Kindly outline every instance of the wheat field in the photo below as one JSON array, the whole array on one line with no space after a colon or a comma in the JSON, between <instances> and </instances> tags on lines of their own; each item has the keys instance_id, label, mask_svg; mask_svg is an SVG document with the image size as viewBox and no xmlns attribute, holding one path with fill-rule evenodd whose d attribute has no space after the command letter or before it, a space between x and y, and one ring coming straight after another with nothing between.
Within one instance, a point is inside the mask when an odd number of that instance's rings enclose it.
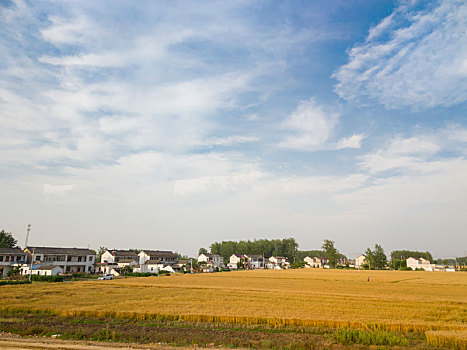
<instances>
[{"instance_id":1,"label":"wheat field","mask_svg":"<svg viewBox=\"0 0 467 350\"><path fill-rule=\"evenodd\" d=\"M45 311L60 315L79 315L147 319L162 317L182 320L279 325L341 327L403 331L437 331L431 334L431 339L441 342L442 331L465 335L467 331L467 273L333 270L313 269L277 270L237 271L211 274L175 275L170 276L62 283L38 283L0 287L0 310Z\"/></svg>"}]
</instances>

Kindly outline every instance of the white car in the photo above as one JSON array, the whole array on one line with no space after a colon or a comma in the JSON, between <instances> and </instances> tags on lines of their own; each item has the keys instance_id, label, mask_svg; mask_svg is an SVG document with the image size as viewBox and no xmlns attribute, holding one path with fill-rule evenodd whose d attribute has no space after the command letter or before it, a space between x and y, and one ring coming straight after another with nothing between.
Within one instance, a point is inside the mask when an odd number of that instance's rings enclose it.
<instances>
[{"instance_id":1,"label":"white car","mask_svg":"<svg viewBox=\"0 0 467 350\"><path fill-rule=\"evenodd\" d=\"M113 274L105 274L103 275L98 277L98 280L111 280L115 277L114 276Z\"/></svg>"}]
</instances>

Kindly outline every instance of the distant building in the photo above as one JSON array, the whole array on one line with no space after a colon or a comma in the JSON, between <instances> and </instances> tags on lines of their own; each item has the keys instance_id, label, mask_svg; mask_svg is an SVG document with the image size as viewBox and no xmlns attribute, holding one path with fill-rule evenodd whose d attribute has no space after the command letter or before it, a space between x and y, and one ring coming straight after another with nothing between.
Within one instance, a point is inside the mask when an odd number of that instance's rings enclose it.
<instances>
[{"instance_id":1,"label":"distant building","mask_svg":"<svg viewBox=\"0 0 467 350\"><path fill-rule=\"evenodd\" d=\"M264 268L265 263L264 259L262 255L250 254L252 255L245 255L246 267L249 269L257 269Z\"/></svg>"},{"instance_id":2,"label":"distant building","mask_svg":"<svg viewBox=\"0 0 467 350\"><path fill-rule=\"evenodd\" d=\"M26 254L19 246L14 248L0 248L0 277L6 277L9 271L14 268L19 267L26 262Z\"/></svg>"},{"instance_id":3,"label":"distant building","mask_svg":"<svg viewBox=\"0 0 467 350\"><path fill-rule=\"evenodd\" d=\"M53 276L65 273L62 267L57 265L33 265L32 271L30 273L30 266L28 265L24 265L21 269L23 275L27 275L32 274L30 275L52 276Z\"/></svg>"},{"instance_id":4,"label":"distant building","mask_svg":"<svg viewBox=\"0 0 467 350\"><path fill-rule=\"evenodd\" d=\"M101 256L101 263L107 263L111 264L114 263L118 263L123 260L125 260L129 261L133 260L138 262L139 258L138 254L134 251L126 250L106 250Z\"/></svg>"},{"instance_id":5,"label":"distant building","mask_svg":"<svg viewBox=\"0 0 467 350\"><path fill-rule=\"evenodd\" d=\"M142 265L147 261L151 261L151 263L159 263L164 265L171 265L178 264L178 255L170 251L148 250L143 250L138 254L139 258L139 264Z\"/></svg>"},{"instance_id":6,"label":"distant building","mask_svg":"<svg viewBox=\"0 0 467 350\"><path fill-rule=\"evenodd\" d=\"M432 271L435 269L436 265L431 263L429 260L422 258L416 259L412 257L409 257L406 261L407 267L413 269L411 270L422 269L426 271Z\"/></svg>"},{"instance_id":7,"label":"distant building","mask_svg":"<svg viewBox=\"0 0 467 350\"><path fill-rule=\"evenodd\" d=\"M290 265L290 263L288 262L286 257L282 257L278 256L275 257L273 256L268 259L264 262L266 263L265 268L270 269L275 269L288 268Z\"/></svg>"},{"instance_id":8,"label":"distant building","mask_svg":"<svg viewBox=\"0 0 467 350\"><path fill-rule=\"evenodd\" d=\"M81 248L42 247L26 247L24 251L27 255L27 259L34 264L44 266L59 266L63 269L63 273L70 273L79 272L90 273L94 272L95 252L89 249Z\"/></svg>"},{"instance_id":9,"label":"distant building","mask_svg":"<svg viewBox=\"0 0 467 350\"><path fill-rule=\"evenodd\" d=\"M323 268L324 266L328 264L328 259L321 257L314 257L312 258L308 256L304 258L305 263L310 267L317 268Z\"/></svg>"},{"instance_id":10,"label":"distant building","mask_svg":"<svg viewBox=\"0 0 467 350\"><path fill-rule=\"evenodd\" d=\"M223 257L217 254L200 254L198 258L198 262L204 262L208 264L210 264L214 267L216 267L220 268L224 267Z\"/></svg>"},{"instance_id":11,"label":"distant building","mask_svg":"<svg viewBox=\"0 0 467 350\"><path fill-rule=\"evenodd\" d=\"M363 267L366 263L366 256L364 254L360 254L355 260L355 267L359 269Z\"/></svg>"},{"instance_id":12,"label":"distant building","mask_svg":"<svg viewBox=\"0 0 467 350\"><path fill-rule=\"evenodd\" d=\"M239 263L243 268L245 265L245 256L236 254L232 254L230 257L228 267L231 269L237 269Z\"/></svg>"}]
</instances>

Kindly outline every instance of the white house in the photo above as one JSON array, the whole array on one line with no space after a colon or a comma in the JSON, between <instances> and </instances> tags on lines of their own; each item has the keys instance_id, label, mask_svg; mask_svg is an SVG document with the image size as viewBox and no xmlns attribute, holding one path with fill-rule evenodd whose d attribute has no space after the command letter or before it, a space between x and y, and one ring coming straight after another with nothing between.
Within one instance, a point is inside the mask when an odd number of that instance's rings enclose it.
<instances>
[{"instance_id":1,"label":"white house","mask_svg":"<svg viewBox=\"0 0 467 350\"><path fill-rule=\"evenodd\" d=\"M366 256L364 254L360 254L355 260L355 267L359 269L363 267L364 264L366 264Z\"/></svg>"},{"instance_id":2,"label":"white house","mask_svg":"<svg viewBox=\"0 0 467 350\"><path fill-rule=\"evenodd\" d=\"M245 255L246 265L248 269L255 269L264 268L264 259L262 255L258 255L252 254L250 255Z\"/></svg>"},{"instance_id":3,"label":"white house","mask_svg":"<svg viewBox=\"0 0 467 350\"><path fill-rule=\"evenodd\" d=\"M327 266L328 261L326 258L316 257L314 257L312 258L308 256L304 258L304 260L307 265L307 266L315 268L323 268L326 264Z\"/></svg>"},{"instance_id":4,"label":"white house","mask_svg":"<svg viewBox=\"0 0 467 350\"><path fill-rule=\"evenodd\" d=\"M277 256L277 257L272 256L266 261L266 265L265 267L269 269L281 268L285 267L284 268L288 267L288 265L290 265L285 257L281 257Z\"/></svg>"},{"instance_id":5,"label":"white house","mask_svg":"<svg viewBox=\"0 0 467 350\"><path fill-rule=\"evenodd\" d=\"M139 257L137 253L133 251L127 250L106 250L101 256L101 263L110 263L108 264L118 263L122 261L122 260L131 261L139 261Z\"/></svg>"},{"instance_id":6,"label":"white house","mask_svg":"<svg viewBox=\"0 0 467 350\"><path fill-rule=\"evenodd\" d=\"M39 267L35 270L32 270L32 274L35 274L45 276L54 276L59 274L63 274L64 271L63 270L60 266L48 265L44 265Z\"/></svg>"},{"instance_id":7,"label":"white house","mask_svg":"<svg viewBox=\"0 0 467 350\"><path fill-rule=\"evenodd\" d=\"M168 265L178 264L178 255L170 251L163 251L143 250L138 254L139 258L139 264L142 265L147 261L151 261L151 263L157 263L161 264Z\"/></svg>"},{"instance_id":8,"label":"white house","mask_svg":"<svg viewBox=\"0 0 467 350\"><path fill-rule=\"evenodd\" d=\"M422 258L416 259L412 257L408 257L410 258L406 259L407 267L413 269L411 270L422 269L426 271L433 271L435 267L435 264L431 264L429 260Z\"/></svg>"},{"instance_id":9,"label":"white house","mask_svg":"<svg viewBox=\"0 0 467 350\"><path fill-rule=\"evenodd\" d=\"M245 257L242 255L232 254L229 259L229 263L227 266L231 269L237 269L239 263L243 265L244 265Z\"/></svg>"},{"instance_id":10,"label":"white house","mask_svg":"<svg viewBox=\"0 0 467 350\"><path fill-rule=\"evenodd\" d=\"M204 262L208 264L210 264L214 267L216 267L220 268L224 267L223 257L217 254L200 254L198 258L198 262Z\"/></svg>"},{"instance_id":11,"label":"white house","mask_svg":"<svg viewBox=\"0 0 467 350\"><path fill-rule=\"evenodd\" d=\"M94 270L95 256L95 252L89 249L81 248L70 248L48 247L26 247L24 251L27 255L28 261L31 262L31 260L36 264L43 266L59 266L63 269L63 273L70 273L79 272L92 273Z\"/></svg>"},{"instance_id":12,"label":"white house","mask_svg":"<svg viewBox=\"0 0 467 350\"><path fill-rule=\"evenodd\" d=\"M157 262L153 262L149 260L142 264L140 264L135 266L133 271L139 273L151 273L158 274L161 268L163 268L163 264L161 264Z\"/></svg>"},{"instance_id":13,"label":"white house","mask_svg":"<svg viewBox=\"0 0 467 350\"><path fill-rule=\"evenodd\" d=\"M14 268L19 267L26 262L26 255L21 248L18 247L14 248L0 248L0 277L6 277L9 271Z\"/></svg>"}]
</instances>

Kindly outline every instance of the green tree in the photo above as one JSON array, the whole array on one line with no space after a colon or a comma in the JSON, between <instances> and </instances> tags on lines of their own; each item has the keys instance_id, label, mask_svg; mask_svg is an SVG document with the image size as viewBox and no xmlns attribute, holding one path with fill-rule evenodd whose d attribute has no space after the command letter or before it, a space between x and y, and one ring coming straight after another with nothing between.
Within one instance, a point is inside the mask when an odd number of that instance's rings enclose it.
<instances>
[{"instance_id":1,"label":"green tree","mask_svg":"<svg viewBox=\"0 0 467 350\"><path fill-rule=\"evenodd\" d=\"M132 273L133 271L133 267L129 265L124 266L121 270L121 272L124 276L125 275L129 273Z\"/></svg>"},{"instance_id":2,"label":"green tree","mask_svg":"<svg viewBox=\"0 0 467 350\"><path fill-rule=\"evenodd\" d=\"M368 261L370 268L374 268L379 269L384 268L387 262L387 258L385 254L384 250L380 245L376 244L375 245L375 249L372 251L369 247L365 252L367 262Z\"/></svg>"},{"instance_id":3,"label":"green tree","mask_svg":"<svg viewBox=\"0 0 467 350\"><path fill-rule=\"evenodd\" d=\"M107 249L108 248L103 247L99 247L99 248L96 255L96 262L100 263L101 262L101 258L103 254L104 254Z\"/></svg>"},{"instance_id":4,"label":"green tree","mask_svg":"<svg viewBox=\"0 0 467 350\"><path fill-rule=\"evenodd\" d=\"M13 236L11 233L4 231L6 230L1 230L0 233L0 248L12 248L16 247L17 243L17 241Z\"/></svg>"},{"instance_id":5,"label":"green tree","mask_svg":"<svg viewBox=\"0 0 467 350\"><path fill-rule=\"evenodd\" d=\"M206 248L200 248L199 251L198 255L204 254L208 254L208 252Z\"/></svg>"},{"instance_id":6,"label":"green tree","mask_svg":"<svg viewBox=\"0 0 467 350\"><path fill-rule=\"evenodd\" d=\"M335 247L335 242L331 240L325 239L321 248L326 254L326 258L328 259L330 267L335 268L337 264L339 256L339 252Z\"/></svg>"}]
</instances>

